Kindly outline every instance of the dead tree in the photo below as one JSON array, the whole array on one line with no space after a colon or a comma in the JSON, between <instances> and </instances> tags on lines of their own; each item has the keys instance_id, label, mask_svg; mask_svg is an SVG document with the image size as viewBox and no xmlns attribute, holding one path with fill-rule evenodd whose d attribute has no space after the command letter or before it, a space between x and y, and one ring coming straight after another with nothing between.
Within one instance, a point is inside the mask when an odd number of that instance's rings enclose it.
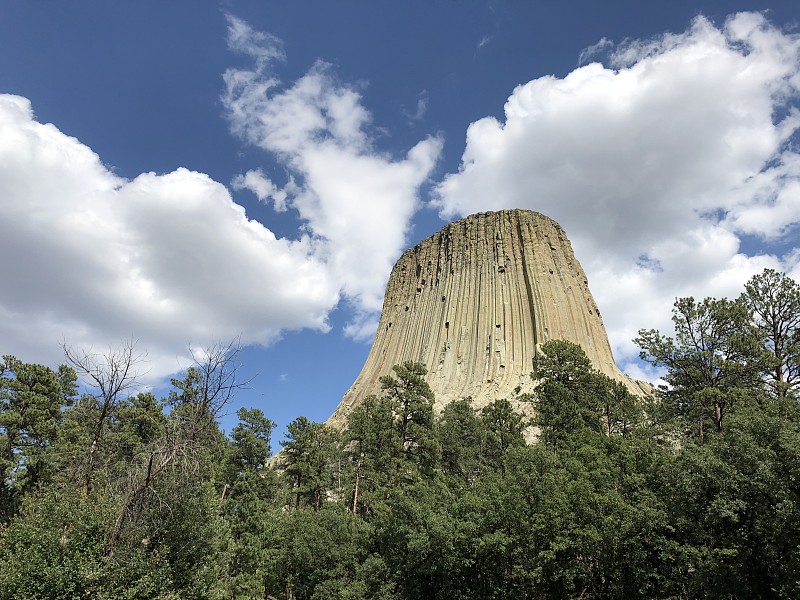
<instances>
[{"instance_id":1,"label":"dead tree","mask_svg":"<svg viewBox=\"0 0 800 600\"><path fill-rule=\"evenodd\" d=\"M178 469L187 477L194 475L199 468L199 454L212 443L217 429L217 419L238 391L247 388L251 380L242 380L240 376L241 364L237 361L241 348L239 340L224 344L217 344L192 353L194 364L188 368L182 380L171 380L176 389L167 400L172 410L161 438L155 441L133 469L129 487L109 537L109 552L113 553L126 523L137 521L154 493L156 480L171 469Z\"/></svg>"},{"instance_id":2,"label":"dead tree","mask_svg":"<svg viewBox=\"0 0 800 600\"><path fill-rule=\"evenodd\" d=\"M88 496L95 467L96 453L111 415L121 396L136 387L142 374L140 367L146 360L147 352L138 352L134 340L124 340L117 348L111 348L104 354L94 352L62 343L65 359L83 381L86 386L94 390L93 396L96 400L98 409L95 420L91 427L91 436L81 480L82 493L85 500Z\"/></svg>"}]
</instances>

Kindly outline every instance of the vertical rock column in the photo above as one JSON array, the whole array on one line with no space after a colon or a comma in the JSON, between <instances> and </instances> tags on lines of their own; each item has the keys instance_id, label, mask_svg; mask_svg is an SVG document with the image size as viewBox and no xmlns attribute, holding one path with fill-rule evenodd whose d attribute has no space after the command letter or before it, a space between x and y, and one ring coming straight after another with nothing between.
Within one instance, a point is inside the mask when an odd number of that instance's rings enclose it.
<instances>
[{"instance_id":1,"label":"vertical rock column","mask_svg":"<svg viewBox=\"0 0 800 600\"><path fill-rule=\"evenodd\" d=\"M635 383L617 370L598 308L589 290L587 279L562 228L555 221L532 211L510 210L475 214L448 225L401 256L390 275L376 337L362 371L328 422L335 427L344 427L347 413L370 394L381 394L379 377L391 373L392 366L406 360L422 361L428 368L427 380L435 394L437 411L452 400L471 395L477 408L499 398L512 398L533 390L532 372L538 346L550 339L564 339L580 344L596 369L636 389Z\"/></svg>"}]
</instances>

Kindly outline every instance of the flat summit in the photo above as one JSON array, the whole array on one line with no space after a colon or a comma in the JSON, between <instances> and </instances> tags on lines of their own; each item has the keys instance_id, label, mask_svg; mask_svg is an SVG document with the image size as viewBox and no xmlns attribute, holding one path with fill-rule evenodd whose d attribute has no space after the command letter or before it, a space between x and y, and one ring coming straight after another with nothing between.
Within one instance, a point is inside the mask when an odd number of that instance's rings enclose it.
<instances>
[{"instance_id":1,"label":"flat summit","mask_svg":"<svg viewBox=\"0 0 800 600\"><path fill-rule=\"evenodd\" d=\"M581 345L595 368L640 394L637 383L619 371L615 363L600 313L589 289L586 276L561 225L541 214L525 210L507 210L474 214L451 224L407 251L398 260L389 279L378 329L364 368L327 423L340 428L344 426L347 414L367 396L381 393L379 377L391 373L392 366L407 360L422 362L428 369L427 380L435 394L437 411L453 400L471 395L477 409L500 397L510 399L534 389L532 375L539 346L551 339L564 339Z\"/></svg>"}]
</instances>

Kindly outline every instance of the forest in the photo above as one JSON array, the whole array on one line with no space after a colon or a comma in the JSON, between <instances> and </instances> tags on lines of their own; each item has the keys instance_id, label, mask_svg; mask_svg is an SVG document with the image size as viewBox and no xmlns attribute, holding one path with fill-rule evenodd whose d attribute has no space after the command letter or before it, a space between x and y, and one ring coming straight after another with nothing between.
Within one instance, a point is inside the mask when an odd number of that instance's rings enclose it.
<instances>
[{"instance_id":1,"label":"forest","mask_svg":"<svg viewBox=\"0 0 800 600\"><path fill-rule=\"evenodd\" d=\"M800 286L785 274L767 270L750 279L737 299L677 299L673 308L674 333L642 329L636 339L643 359L661 370L665 384L645 398L594 370L579 345L554 339L543 344L535 366L536 394L475 407L470 397L451 403L436 415L423 364L402 362L381 379L383 392L352 409L344 432L299 416L288 426L286 438L273 445L274 423L258 408L238 410L238 424L224 434L218 421L241 385L235 344L211 348L176 380L166 398L136 390L139 351L130 342L100 355L65 346L65 364L52 368L4 356L0 364L0 599L262 598L309 600L632 598L799 598L800 584Z\"/></svg>"}]
</instances>

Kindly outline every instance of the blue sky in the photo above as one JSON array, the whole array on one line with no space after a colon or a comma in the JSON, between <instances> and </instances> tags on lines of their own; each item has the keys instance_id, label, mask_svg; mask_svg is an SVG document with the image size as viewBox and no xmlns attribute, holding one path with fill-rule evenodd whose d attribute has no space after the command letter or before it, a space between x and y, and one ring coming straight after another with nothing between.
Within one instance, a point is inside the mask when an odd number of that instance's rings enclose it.
<instances>
[{"instance_id":1,"label":"blue sky","mask_svg":"<svg viewBox=\"0 0 800 600\"><path fill-rule=\"evenodd\" d=\"M800 275L797 224L800 219L800 156L797 149L800 95L800 9L795 2L310 2L0 2L0 255L0 352L51 365L60 362L59 341L100 350L132 336L149 355L149 383L161 383L185 363L189 350L241 335L244 371L255 379L236 405L258 406L282 427L298 415L326 420L356 377L367 355L389 270L400 253L453 219L484 210L517 207L538 210L558 220L567 231L604 317L618 363L631 374L646 377L630 341L640 327L668 329L670 307L676 296L736 296L746 278L768 266Z\"/></svg>"}]
</instances>

